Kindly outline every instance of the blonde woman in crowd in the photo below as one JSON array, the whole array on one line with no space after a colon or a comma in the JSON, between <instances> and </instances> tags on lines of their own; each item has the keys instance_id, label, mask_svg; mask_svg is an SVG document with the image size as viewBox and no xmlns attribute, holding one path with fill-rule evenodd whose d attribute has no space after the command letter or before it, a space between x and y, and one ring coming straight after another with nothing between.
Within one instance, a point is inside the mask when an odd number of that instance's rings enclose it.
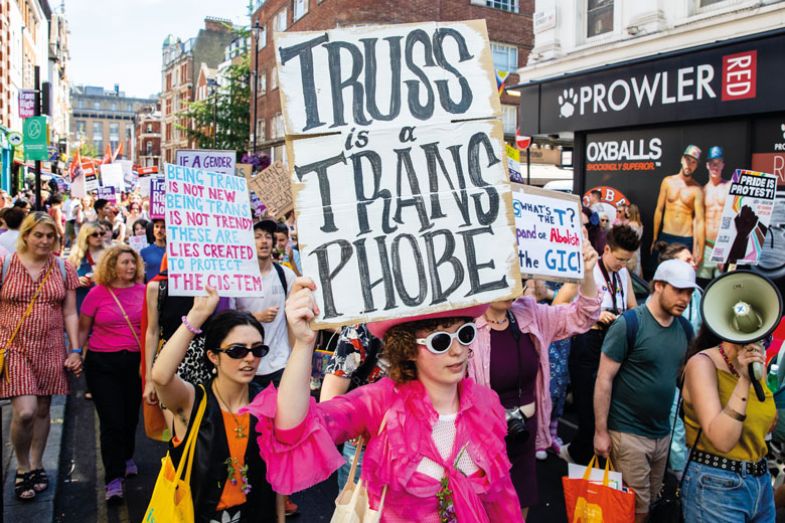
<instances>
[{"instance_id":1,"label":"blonde woman in crowd","mask_svg":"<svg viewBox=\"0 0 785 523\"><path fill-rule=\"evenodd\" d=\"M52 394L67 394L66 369L77 375L81 372L81 349L78 343L78 321L76 303L77 273L70 264L59 259L53 254L60 241L55 223L47 213L37 212L27 216L21 225L16 252L2 262L8 267L0 293L0 340L4 340L5 355L3 369L4 376L0 381L0 398L10 399L12 407L11 438L18 464L14 488L15 497L22 501L28 501L48 488L50 480L43 466L42 460L50 425L50 403ZM68 334L71 350L66 352L64 332Z\"/></svg>"},{"instance_id":2,"label":"blonde woman in crowd","mask_svg":"<svg viewBox=\"0 0 785 523\"><path fill-rule=\"evenodd\" d=\"M105 246L103 241L104 229L96 223L87 223L82 226L77 238L76 244L72 250L68 260L72 266L76 268L79 279L79 287L77 290L77 310L79 310L81 304L88 292L94 285L92 278L96 266L100 260L105 250Z\"/></svg>"}]
</instances>

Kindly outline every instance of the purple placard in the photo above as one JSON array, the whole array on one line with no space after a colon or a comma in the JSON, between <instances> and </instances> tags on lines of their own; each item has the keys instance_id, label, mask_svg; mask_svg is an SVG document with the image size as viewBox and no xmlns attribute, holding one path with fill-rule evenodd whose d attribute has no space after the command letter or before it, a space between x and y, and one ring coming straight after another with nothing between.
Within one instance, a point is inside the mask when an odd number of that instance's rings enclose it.
<instances>
[{"instance_id":1,"label":"purple placard","mask_svg":"<svg viewBox=\"0 0 785 523\"><path fill-rule=\"evenodd\" d=\"M97 195L99 199L104 199L110 202L115 205L117 205L118 201L116 192L116 188L112 186L102 186L97 188Z\"/></svg>"},{"instance_id":2,"label":"purple placard","mask_svg":"<svg viewBox=\"0 0 785 523\"><path fill-rule=\"evenodd\" d=\"M153 176L150 180L150 199L149 212L151 220L161 220L165 218L165 181L163 177Z\"/></svg>"}]
</instances>

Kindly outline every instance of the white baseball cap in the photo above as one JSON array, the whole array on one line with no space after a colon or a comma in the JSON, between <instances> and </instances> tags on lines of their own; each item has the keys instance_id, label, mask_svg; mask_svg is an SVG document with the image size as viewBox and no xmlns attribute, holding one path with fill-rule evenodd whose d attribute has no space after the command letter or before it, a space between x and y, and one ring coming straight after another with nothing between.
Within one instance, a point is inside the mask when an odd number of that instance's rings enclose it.
<instances>
[{"instance_id":1,"label":"white baseball cap","mask_svg":"<svg viewBox=\"0 0 785 523\"><path fill-rule=\"evenodd\" d=\"M676 288L682 289L689 288L697 288L696 279L696 273L692 266L682 260L671 259L661 263L657 268L652 281L662 281L667 283Z\"/></svg>"}]
</instances>

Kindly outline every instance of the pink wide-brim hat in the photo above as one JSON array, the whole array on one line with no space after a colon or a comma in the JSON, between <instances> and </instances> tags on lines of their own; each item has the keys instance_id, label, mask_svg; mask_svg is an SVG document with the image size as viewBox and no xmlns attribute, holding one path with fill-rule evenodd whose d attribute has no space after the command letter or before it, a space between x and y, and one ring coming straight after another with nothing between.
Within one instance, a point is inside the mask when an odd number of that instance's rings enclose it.
<instances>
[{"instance_id":1,"label":"pink wide-brim hat","mask_svg":"<svg viewBox=\"0 0 785 523\"><path fill-rule=\"evenodd\" d=\"M381 321L373 322L366 325L371 334L377 338L382 339L388 330L394 326L417 321L443 318L466 317L476 318L483 315L490 304L483 304L461 309L447 310L418 316L404 317Z\"/></svg>"}]
</instances>

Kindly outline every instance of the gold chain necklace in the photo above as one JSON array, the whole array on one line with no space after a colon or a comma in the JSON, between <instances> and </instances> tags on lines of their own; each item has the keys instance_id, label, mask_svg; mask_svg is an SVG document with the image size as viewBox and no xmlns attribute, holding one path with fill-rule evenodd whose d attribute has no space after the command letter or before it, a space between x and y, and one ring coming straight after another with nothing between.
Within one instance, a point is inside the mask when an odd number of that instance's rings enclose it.
<instances>
[{"instance_id":1,"label":"gold chain necklace","mask_svg":"<svg viewBox=\"0 0 785 523\"><path fill-rule=\"evenodd\" d=\"M237 439L243 439L247 437L247 435L238 419L218 392L217 387L213 381L212 389L220 403L222 403L233 419L235 423L234 431Z\"/></svg>"}]
</instances>

